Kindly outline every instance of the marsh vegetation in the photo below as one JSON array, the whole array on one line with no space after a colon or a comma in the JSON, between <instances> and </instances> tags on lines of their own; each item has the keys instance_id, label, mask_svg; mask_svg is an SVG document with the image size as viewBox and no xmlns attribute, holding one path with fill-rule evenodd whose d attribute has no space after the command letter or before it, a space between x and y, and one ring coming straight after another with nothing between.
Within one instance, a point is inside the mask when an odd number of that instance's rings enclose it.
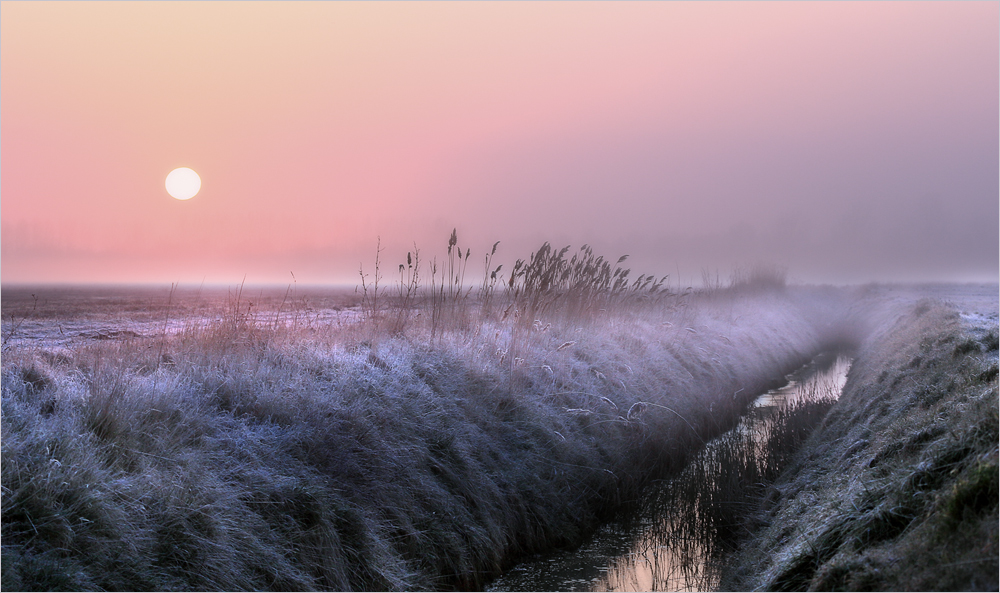
<instances>
[{"instance_id":1,"label":"marsh vegetation","mask_svg":"<svg viewBox=\"0 0 1000 593\"><path fill-rule=\"evenodd\" d=\"M2 575L4 589L254 590L477 589L527 554L574 545L655 480L681 468L704 442L733 426L753 398L821 350L859 338L862 326L843 322L853 297L843 290L786 286L780 271L762 268L707 291L669 289L668 278L632 277L623 258L603 258L587 247L572 252L547 245L505 270L493 261L497 247L484 251L482 275L471 281L471 253L452 235L440 262L413 249L397 267L385 267L381 250L353 296L297 287L267 293L240 286L218 293L172 289L115 296L102 289L86 293L4 288L2 387Z\"/></svg>"},{"instance_id":2,"label":"marsh vegetation","mask_svg":"<svg viewBox=\"0 0 1000 593\"><path fill-rule=\"evenodd\" d=\"M490 590L669 591L716 590L728 558L742 542L762 504L769 489L837 399L850 365L850 357L834 352L826 352L789 376L787 385L775 388L757 398L733 428L704 445L683 469L651 484L636 501L623 507L613 520L603 525L578 549L557 551L521 564L490 585Z\"/></svg>"},{"instance_id":3,"label":"marsh vegetation","mask_svg":"<svg viewBox=\"0 0 1000 593\"><path fill-rule=\"evenodd\" d=\"M996 590L998 583L998 465L997 316L995 300L989 312L958 313L956 306L925 299L897 308L880 299L866 309L875 322L859 352L843 394L803 452L770 491L757 530L734 559L722 582L723 588L785 590Z\"/></svg>"}]
</instances>

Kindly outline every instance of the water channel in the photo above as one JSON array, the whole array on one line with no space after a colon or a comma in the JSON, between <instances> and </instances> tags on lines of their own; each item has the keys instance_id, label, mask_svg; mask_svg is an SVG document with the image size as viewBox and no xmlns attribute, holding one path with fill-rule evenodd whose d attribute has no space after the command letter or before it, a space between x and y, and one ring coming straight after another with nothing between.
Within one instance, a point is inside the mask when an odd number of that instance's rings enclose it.
<instances>
[{"instance_id":1,"label":"water channel","mask_svg":"<svg viewBox=\"0 0 1000 593\"><path fill-rule=\"evenodd\" d=\"M636 509L602 526L581 547L539 555L512 568L490 585L488 591L670 591L715 590L718 586L724 556L734 538L733 529L741 529L740 517L763 491L733 494L737 490L764 488L760 484L774 478L793 453L794 449L822 417L843 388L851 362L849 354L833 352L821 354L804 367L789 375L787 385L760 395L735 428L710 442L678 476L656 483Z\"/></svg>"}]
</instances>

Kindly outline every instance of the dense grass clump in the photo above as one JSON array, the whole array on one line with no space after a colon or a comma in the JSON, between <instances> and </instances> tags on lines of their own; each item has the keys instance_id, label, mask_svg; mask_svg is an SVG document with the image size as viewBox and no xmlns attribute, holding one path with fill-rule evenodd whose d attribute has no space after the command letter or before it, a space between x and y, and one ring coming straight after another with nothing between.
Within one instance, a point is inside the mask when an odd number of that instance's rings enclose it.
<instances>
[{"instance_id":1,"label":"dense grass clump","mask_svg":"<svg viewBox=\"0 0 1000 593\"><path fill-rule=\"evenodd\" d=\"M679 465L694 447L734 422L750 398L824 346L832 312L818 318L788 291L736 291L708 296L669 293L647 276L628 283L624 271L585 249L573 259L544 247L504 281L494 267L477 294L463 283L468 256L452 238L443 274L432 261L430 287L419 285L419 256L408 255L394 294L380 283L364 281L358 315L333 323L303 322L282 303L268 312L236 291L215 319L192 321L175 333L118 335L72 347L28 347L6 342L2 368L3 589L255 590L474 589L524 554L577 542L623 500L633 499L647 481Z\"/></svg>"}]
</instances>

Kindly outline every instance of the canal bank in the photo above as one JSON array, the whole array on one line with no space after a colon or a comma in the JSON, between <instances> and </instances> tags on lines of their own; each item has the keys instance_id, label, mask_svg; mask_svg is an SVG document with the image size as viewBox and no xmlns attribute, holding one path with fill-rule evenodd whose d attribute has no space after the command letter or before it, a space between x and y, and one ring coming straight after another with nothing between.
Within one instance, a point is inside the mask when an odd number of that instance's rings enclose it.
<instances>
[{"instance_id":1,"label":"canal bank","mask_svg":"<svg viewBox=\"0 0 1000 593\"><path fill-rule=\"evenodd\" d=\"M583 315L546 313L526 320L500 309L433 337L422 324L398 335L378 334L378 324L337 327L279 327L240 315L175 336L105 340L72 348L10 347L3 356L3 590L343 590L476 589L526 555L575 544L664 470L678 466L704 441L732 426L749 397L826 347L841 311L839 291L737 286L728 290L631 301Z\"/></svg>"},{"instance_id":2,"label":"canal bank","mask_svg":"<svg viewBox=\"0 0 1000 593\"><path fill-rule=\"evenodd\" d=\"M968 311L936 300L890 303L868 308L866 322L871 329L858 354L842 396L793 464L769 492L763 513L753 519L760 525L744 543L740 554L732 560L719 588L727 590L998 590L998 481L997 312Z\"/></svg>"},{"instance_id":3,"label":"canal bank","mask_svg":"<svg viewBox=\"0 0 1000 593\"><path fill-rule=\"evenodd\" d=\"M603 525L578 548L542 554L511 569L489 586L489 591L659 591L714 590L718 586L725 555L733 549L744 529L745 512L756 509L764 487L775 479L839 396L851 364L851 354L845 351L822 352L808 364L786 376L786 383L758 396L734 428L708 442L681 472L650 485L635 504L627 505L615 519Z\"/></svg>"}]
</instances>

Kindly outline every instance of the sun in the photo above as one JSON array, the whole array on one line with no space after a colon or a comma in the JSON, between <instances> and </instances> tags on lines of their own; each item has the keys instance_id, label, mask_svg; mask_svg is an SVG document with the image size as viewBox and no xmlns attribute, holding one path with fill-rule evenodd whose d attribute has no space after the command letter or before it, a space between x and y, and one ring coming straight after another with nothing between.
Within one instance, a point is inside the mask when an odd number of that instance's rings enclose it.
<instances>
[{"instance_id":1,"label":"sun","mask_svg":"<svg viewBox=\"0 0 1000 593\"><path fill-rule=\"evenodd\" d=\"M167 176L165 182L165 186L168 193L174 198L180 200L187 200L195 196L199 192L201 185L201 180L198 174L192 169L186 167L182 167L173 170Z\"/></svg>"}]
</instances>

